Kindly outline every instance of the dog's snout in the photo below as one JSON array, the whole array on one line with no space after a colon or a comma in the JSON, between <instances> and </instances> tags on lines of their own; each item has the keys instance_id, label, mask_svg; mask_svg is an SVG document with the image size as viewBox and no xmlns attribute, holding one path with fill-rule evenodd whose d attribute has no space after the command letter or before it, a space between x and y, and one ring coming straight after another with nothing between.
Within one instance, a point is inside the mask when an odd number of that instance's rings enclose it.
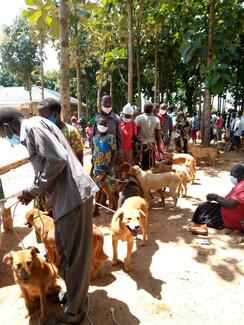
<instances>
[{"instance_id":1,"label":"dog's snout","mask_svg":"<svg viewBox=\"0 0 244 325\"><path fill-rule=\"evenodd\" d=\"M135 229L139 229L140 227L141 226L137 225L136 224Z\"/></svg>"},{"instance_id":2,"label":"dog's snout","mask_svg":"<svg viewBox=\"0 0 244 325\"><path fill-rule=\"evenodd\" d=\"M25 269L21 268L19 273L20 279L25 282L26 282L30 279L30 275Z\"/></svg>"}]
</instances>

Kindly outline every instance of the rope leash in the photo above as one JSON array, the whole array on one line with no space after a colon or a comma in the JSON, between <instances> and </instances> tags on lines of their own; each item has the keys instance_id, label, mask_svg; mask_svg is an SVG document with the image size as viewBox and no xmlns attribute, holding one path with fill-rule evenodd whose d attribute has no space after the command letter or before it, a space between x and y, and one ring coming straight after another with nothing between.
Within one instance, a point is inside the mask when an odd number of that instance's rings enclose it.
<instances>
[{"instance_id":1,"label":"rope leash","mask_svg":"<svg viewBox=\"0 0 244 325\"><path fill-rule=\"evenodd\" d=\"M115 213L116 211L113 210L97 202L95 202L95 204L105 209L106 209L111 212Z\"/></svg>"}]
</instances>

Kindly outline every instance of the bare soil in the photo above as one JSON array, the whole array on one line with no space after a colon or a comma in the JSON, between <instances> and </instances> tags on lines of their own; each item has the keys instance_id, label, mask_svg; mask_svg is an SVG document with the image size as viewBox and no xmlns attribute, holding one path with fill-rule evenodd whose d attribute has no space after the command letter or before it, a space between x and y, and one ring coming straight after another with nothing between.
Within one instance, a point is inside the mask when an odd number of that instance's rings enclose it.
<instances>
[{"instance_id":1,"label":"bare soil","mask_svg":"<svg viewBox=\"0 0 244 325\"><path fill-rule=\"evenodd\" d=\"M109 229L112 213L100 209L101 216L94 219L95 223L101 227L105 237L105 251L109 257L109 261L102 266L97 279L91 283L89 291L90 318L94 325L107 325L114 324L111 308L114 308L114 318L121 325L132 325L141 324L145 325L180 324L192 325L199 324L231 324L235 325L244 323L244 257L243 253L244 243L244 238L241 232L225 230L217 231L211 228L208 237L195 236L187 231L187 226L196 208L205 198L207 193L213 192L223 196L228 193L232 186L229 179L229 171L233 164L244 160L243 154L231 153L222 153L219 157L215 168L209 166L204 162L199 164L197 170L197 178L194 185L189 184L187 197L179 199L177 208L173 209L173 202L171 198L166 197L166 205L163 209L156 198L152 201L149 216L150 224L148 246L140 247L141 235L137 237L132 258L132 270L128 273L123 270L123 259L126 252L125 243L119 243L119 257L122 261L116 266L111 266L112 250L111 239ZM18 286L14 284L10 268L0 262L0 325L38 324L38 314L30 319L24 317L26 312L23 300L20 296ZM36 244L34 232L25 226L23 215L27 207L18 206L14 214L15 233L2 233L2 244L0 254L0 261L5 253L11 250L21 250L20 238L25 246L36 245L44 252L43 246ZM31 166L25 166L5 176L3 180L6 187L11 185L10 192L22 186L32 178ZM54 315L60 311L60 307L48 302L48 317L50 321ZM209 239L209 245L203 245L197 242L197 238L205 238ZM87 318L86 324L91 324Z\"/></svg>"}]
</instances>

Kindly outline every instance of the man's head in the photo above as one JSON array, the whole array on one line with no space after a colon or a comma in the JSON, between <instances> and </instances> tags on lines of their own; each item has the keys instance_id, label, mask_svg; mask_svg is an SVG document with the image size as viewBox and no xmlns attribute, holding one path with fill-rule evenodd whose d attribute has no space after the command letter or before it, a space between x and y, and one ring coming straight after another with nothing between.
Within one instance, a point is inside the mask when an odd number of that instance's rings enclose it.
<instances>
[{"instance_id":1,"label":"man's head","mask_svg":"<svg viewBox=\"0 0 244 325\"><path fill-rule=\"evenodd\" d=\"M144 105L144 112L148 114L152 113L153 108L153 104L150 102L146 102Z\"/></svg>"},{"instance_id":2,"label":"man's head","mask_svg":"<svg viewBox=\"0 0 244 325\"><path fill-rule=\"evenodd\" d=\"M157 103L153 103L153 114L156 115L159 113L160 105Z\"/></svg>"},{"instance_id":3,"label":"man's head","mask_svg":"<svg viewBox=\"0 0 244 325\"><path fill-rule=\"evenodd\" d=\"M38 108L38 112L40 116L48 119L54 123L56 124L57 121L61 120L61 107L60 102L52 98L46 98L39 103Z\"/></svg>"},{"instance_id":4,"label":"man's head","mask_svg":"<svg viewBox=\"0 0 244 325\"><path fill-rule=\"evenodd\" d=\"M20 135L20 129L22 120L23 122L24 117L22 113L18 109L14 108L5 108L0 110L0 136L2 137L6 137L10 139L15 135L18 136Z\"/></svg>"},{"instance_id":5,"label":"man's head","mask_svg":"<svg viewBox=\"0 0 244 325\"><path fill-rule=\"evenodd\" d=\"M244 180L244 164L237 164L233 166L231 170L230 174L233 179L233 183L238 183L243 180ZM237 181L234 180L236 179Z\"/></svg>"},{"instance_id":6,"label":"man's head","mask_svg":"<svg viewBox=\"0 0 244 325\"><path fill-rule=\"evenodd\" d=\"M166 103L162 103L160 106L160 114L162 115L166 115L167 113L167 104Z\"/></svg>"},{"instance_id":7,"label":"man's head","mask_svg":"<svg viewBox=\"0 0 244 325\"><path fill-rule=\"evenodd\" d=\"M169 114L173 113L176 109L176 108L174 104L172 104L168 106L168 112Z\"/></svg>"},{"instance_id":8,"label":"man's head","mask_svg":"<svg viewBox=\"0 0 244 325\"><path fill-rule=\"evenodd\" d=\"M106 95L102 97L102 108L101 106L102 111L105 115L109 115L111 113L112 109L112 104L111 97L107 95Z\"/></svg>"},{"instance_id":9,"label":"man's head","mask_svg":"<svg viewBox=\"0 0 244 325\"><path fill-rule=\"evenodd\" d=\"M134 112L133 108L130 103L128 103L123 107L122 114L123 114L122 119L125 122L130 122L133 116Z\"/></svg>"}]
</instances>

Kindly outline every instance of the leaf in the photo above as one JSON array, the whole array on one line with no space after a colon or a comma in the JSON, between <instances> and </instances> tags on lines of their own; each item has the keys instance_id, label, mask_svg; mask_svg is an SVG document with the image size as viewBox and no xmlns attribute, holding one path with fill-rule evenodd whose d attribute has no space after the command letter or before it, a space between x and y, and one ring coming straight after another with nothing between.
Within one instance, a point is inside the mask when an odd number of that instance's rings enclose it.
<instances>
[{"instance_id":1,"label":"leaf","mask_svg":"<svg viewBox=\"0 0 244 325\"><path fill-rule=\"evenodd\" d=\"M83 8L79 8L78 11L80 15L86 18L89 18L91 15L91 13Z\"/></svg>"},{"instance_id":2,"label":"leaf","mask_svg":"<svg viewBox=\"0 0 244 325\"><path fill-rule=\"evenodd\" d=\"M36 23L41 16L42 16L42 11L40 10L36 10L38 11L35 11L30 15L29 20L31 24L32 24Z\"/></svg>"},{"instance_id":3,"label":"leaf","mask_svg":"<svg viewBox=\"0 0 244 325\"><path fill-rule=\"evenodd\" d=\"M212 94L215 95L219 94L223 92L225 88L225 85L223 81L219 80L214 86L210 87Z\"/></svg>"},{"instance_id":4,"label":"leaf","mask_svg":"<svg viewBox=\"0 0 244 325\"><path fill-rule=\"evenodd\" d=\"M34 0L25 0L25 2L27 5L32 6L36 5L36 1Z\"/></svg>"}]
</instances>

